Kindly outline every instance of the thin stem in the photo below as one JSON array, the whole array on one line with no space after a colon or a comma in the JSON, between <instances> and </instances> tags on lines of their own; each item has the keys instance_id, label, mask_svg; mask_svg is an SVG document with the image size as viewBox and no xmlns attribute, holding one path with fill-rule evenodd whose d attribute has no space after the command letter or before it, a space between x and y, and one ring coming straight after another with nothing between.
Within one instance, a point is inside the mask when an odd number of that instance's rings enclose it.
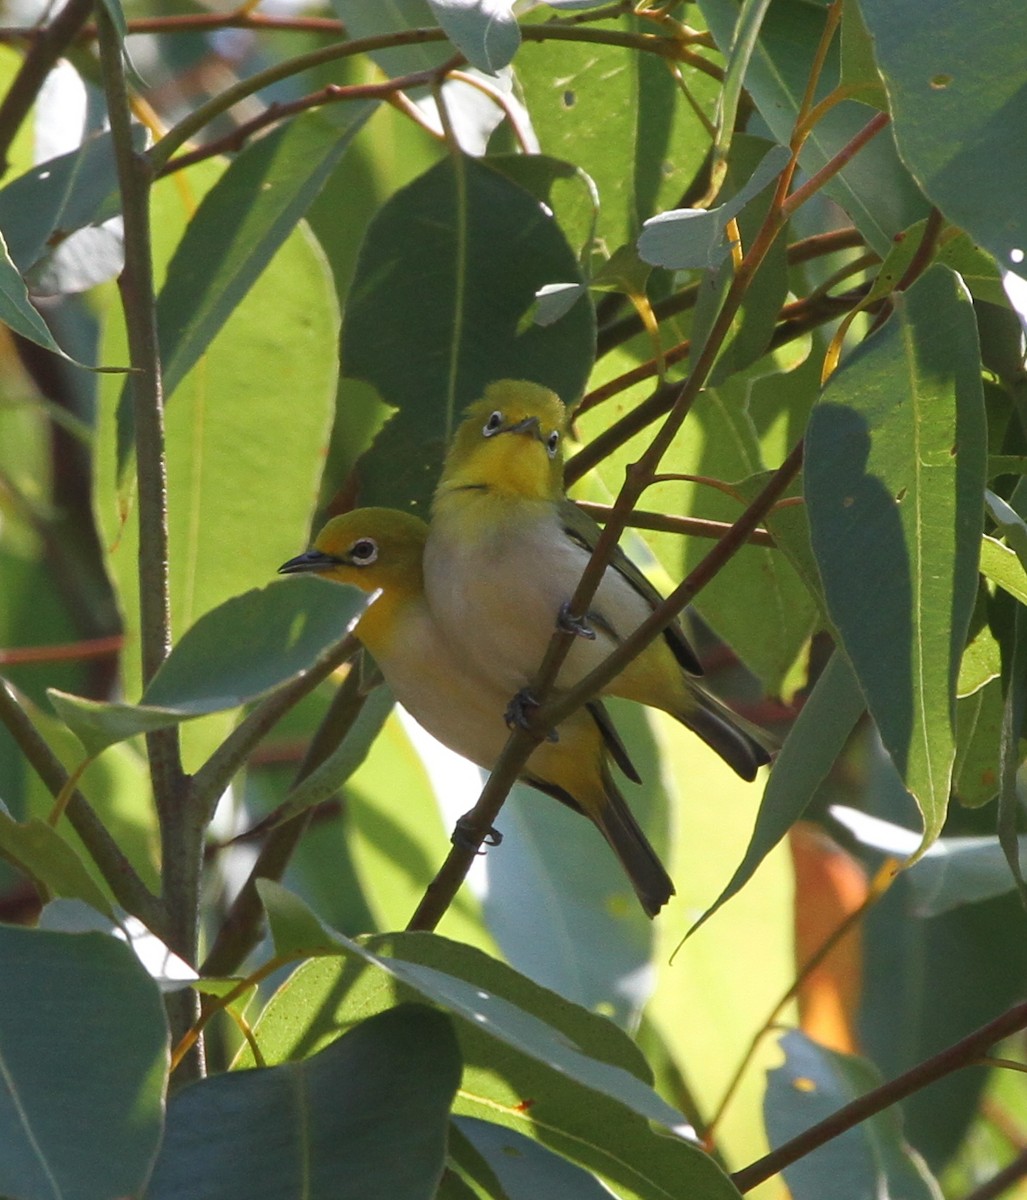
<instances>
[{"instance_id":1,"label":"thin stem","mask_svg":"<svg viewBox=\"0 0 1027 1200\"><path fill-rule=\"evenodd\" d=\"M149 215L149 199L152 176L146 156L135 153L131 138L130 104L122 49L114 26L101 3L96 8L101 65L122 203L125 263L119 282L132 370L127 382L132 405L138 490L140 634L143 682L150 680L171 649L162 377L156 323ZM188 805L177 726L146 735L150 772L161 835L163 920L158 931L172 950L190 964L196 963L197 951L204 824ZM177 1040L195 1021L199 1008L197 995L190 988L166 998L173 1040ZM188 1070L193 1077L203 1073L202 1052L189 1059Z\"/></svg>"},{"instance_id":2,"label":"thin stem","mask_svg":"<svg viewBox=\"0 0 1027 1200\"><path fill-rule=\"evenodd\" d=\"M650 512L634 509L628 521L628 527L715 539L723 537L732 527L730 523L712 520ZM577 506L601 524L607 519L611 511L610 506L591 502L576 501ZM748 538L750 544L773 547L777 544L771 533L764 528L756 528Z\"/></svg>"},{"instance_id":3,"label":"thin stem","mask_svg":"<svg viewBox=\"0 0 1027 1200\"><path fill-rule=\"evenodd\" d=\"M976 1063L989 1047L1008 1035L1027 1028L1027 1002L1019 1004L946 1049L892 1080L872 1090L750 1165L732 1175L732 1180L740 1192L747 1192L808 1154L874 1115L953 1072Z\"/></svg>"},{"instance_id":4,"label":"thin stem","mask_svg":"<svg viewBox=\"0 0 1027 1200\"><path fill-rule=\"evenodd\" d=\"M157 897L151 893L83 794L76 788L67 800L66 815L97 867L118 903L150 928L159 929L162 922L162 911ZM62 794L69 780L68 773L30 719L13 689L5 680L0 679L0 721L8 730L26 759L55 799Z\"/></svg>"},{"instance_id":5,"label":"thin stem","mask_svg":"<svg viewBox=\"0 0 1027 1200\"><path fill-rule=\"evenodd\" d=\"M213 120L229 110L241 101L275 83L307 70L341 59L392 47L446 40L442 29L413 29L396 33L337 43L295 57L262 70L238 82L197 108L171 129L148 152L151 169L155 172L162 171L175 151Z\"/></svg>"},{"instance_id":6,"label":"thin stem","mask_svg":"<svg viewBox=\"0 0 1027 1200\"><path fill-rule=\"evenodd\" d=\"M889 113L880 112L858 133L826 164L788 197L783 206L782 212L785 219L790 218L799 207L848 164L858 151L890 123Z\"/></svg>"},{"instance_id":7,"label":"thin stem","mask_svg":"<svg viewBox=\"0 0 1027 1200\"><path fill-rule=\"evenodd\" d=\"M94 0L70 0L50 24L37 31L20 69L0 105L0 177L6 174L9 167L9 154L13 141L36 99L45 79L67 48L75 39L92 11Z\"/></svg>"},{"instance_id":8,"label":"thin stem","mask_svg":"<svg viewBox=\"0 0 1027 1200\"><path fill-rule=\"evenodd\" d=\"M205 143L164 163L157 172L159 178L213 157L240 150L247 140L262 129L305 111L332 103L365 99L389 99L399 91L428 84L434 79L435 70L419 72L375 84L339 85L331 84L315 92L289 102L275 102L257 116L241 124L223 137Z\"/></svg>"}]
</instances>

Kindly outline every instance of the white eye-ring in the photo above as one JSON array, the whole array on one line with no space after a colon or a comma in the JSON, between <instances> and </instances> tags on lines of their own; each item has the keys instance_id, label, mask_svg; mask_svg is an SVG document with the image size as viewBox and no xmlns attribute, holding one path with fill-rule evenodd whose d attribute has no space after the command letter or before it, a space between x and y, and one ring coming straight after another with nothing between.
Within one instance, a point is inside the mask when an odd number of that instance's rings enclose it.
<instances>
[{"instance_id":1,"label":"white eye-ring","mask_svg":"<svg viewBox=\"0 0 1027 1200\"><path fill-rule=\"evenodd\" d=\"M482 433L486 437L490 437L500 432L503 426L503 413L497 410L491 413L483 427Z\"/></svg>"},{"instance_id":2,"label":"white eye-ring","mask_svg":"<svg viewBox=\"0 0 1027 1200\"><path fill-rule=\"evenodd\" d=\"M350 547L349 557L355 566L363 566L373 564L378 558L378 545L372 538L361 538Z\"/></svg>"},{"instance_id":3,"label":"white eye-ring","mask_svg":"<svg viewBox=\"0 0 1027 1200\"><path fill-rule=\"evenodd\" d=\"M560 438L560 432L554 430L546 440L546 447L548 455L552 458L556 455L559 446Z\"/></svg>"}]
</instances>

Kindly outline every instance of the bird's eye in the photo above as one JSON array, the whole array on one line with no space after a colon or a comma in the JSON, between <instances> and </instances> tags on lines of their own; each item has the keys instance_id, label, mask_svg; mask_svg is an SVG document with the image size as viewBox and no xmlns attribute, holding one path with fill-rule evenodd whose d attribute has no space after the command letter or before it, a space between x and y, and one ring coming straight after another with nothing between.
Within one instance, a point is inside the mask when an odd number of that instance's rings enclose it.
<instances>
[{"instance_id":1,"label":"bird's eye","mask_svg":"<svg viewBox=\"0 0 1027 1200\"><path fill-rule=\"evenodd\" d=\"M503 424L503 413L497 410L491 413L483 427L482 433L486 437L490 437L501 431Z\"/></svg>"},{"instance_id":2,"label":"bird's eye","mask_svg":"<svg viewBox=\"0 0 1027 1200\"><path fill-rule=\"evenodd\" d=\"M559 431L554 430L546 440L546 448L550 458L555 457L559 446L560 436Z\"/></svg>"},{"instance_id":3,"label":"bird's eye","mask_svg":"<svg viewBox=\"0 0 1027 1200\"><path fill-rule=\"evenodd\" d=\"M378 556L378 545L373 539L363 538L354 543L351 548L349 556L354 565L360 566L369 565L375 562Z\"/></svg>"}]
</instances>

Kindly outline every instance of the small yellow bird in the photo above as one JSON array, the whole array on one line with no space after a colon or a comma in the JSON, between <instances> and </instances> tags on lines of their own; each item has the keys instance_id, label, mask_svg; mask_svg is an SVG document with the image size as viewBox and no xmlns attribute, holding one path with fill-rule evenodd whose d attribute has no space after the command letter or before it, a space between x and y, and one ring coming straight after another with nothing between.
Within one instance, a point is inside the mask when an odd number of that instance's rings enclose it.
<instances>
[{"instance_id":1,"label":"small yellow bird","mask_svg":"<svg viewBox=\"0 0 1027 1200\"><path fill-rule=\"evenodd\" d=\"M452 442L434 498L424 561L425 592L432 614L455 651L508 698L528 685L575 590L599 534L598 526L563 494L563 443L567 411L551 390L529 381L502 380L488 385L483 399L471 405ZM703 670L676 620L616 677L603 691L665 710L702 738L741 776L749 781L770 757L759 730L730 711L693 680ZM568 689L602 661L649 616L661 598L640 570L618 549L606 571L587 614L561 670L557 686Z\"/></svg>"},{"instance_id":2,"label":"small yellow bird","mask_svg":"<svg viewBox=\"0 0 1027 1200\"><path fill-rule=\"evenodd\" d=\"M421 564L428 527L418 517L396 510L369 507L331 519L317 535L312 549L280 566L280 573L313 572L376 594L360 618L354 633L380 668L395 697L430 734L477 765L491 770L509 736L503 714L509 696L473 673L453 654L425 601ZM595 701L571 715L556 731L557 740L541 742L526 763L521 779L590 818L616 853L648 916L654 916L674 892L673 884L614 783L610 769L611 757L635 782L639 780L603 706Z\"/></svg>"}]
</instances>

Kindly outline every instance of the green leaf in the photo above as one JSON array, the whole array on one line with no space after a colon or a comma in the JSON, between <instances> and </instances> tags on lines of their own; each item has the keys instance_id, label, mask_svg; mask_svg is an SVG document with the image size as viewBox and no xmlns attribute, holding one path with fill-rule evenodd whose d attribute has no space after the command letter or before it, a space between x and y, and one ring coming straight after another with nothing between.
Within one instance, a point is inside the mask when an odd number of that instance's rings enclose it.
<instances>
[{"instance_id":1,"label":"green leaf","mask_svg":"<svg viewBox=\"0 0 1027 1200\"><path fill-rule=\"evenodd\" d=\"M450 1137L450 1153L454 1150L455 1134L465 1134L465 1143L481 1155L486 1171L491 1167L499 1187L490 1189L486 1194L498 1200L609 1200L610 1193L590 1175L544 1148L538 1142L491 1122L465 1117L454 1119Z\"/></svg>"},{"instance_id":2,"label":"green leaf","mask_svg":"<svg viewBox=\"0 0 1027 1200\"><path fill-rule=\"evenodd\" d=\"M873 45L858 4L850 2L842 5L840 37L841 45L840 85L856 94L859 100L882 111L887 111L888 103L886 91L874 58Z\"/></svg>"},{"instance_id":3,"label":"green leaf","mask_svg":"<svg viewBox=\"0 0 1027 1200\"><path fill-rule=\"evenodd\" d=\"M47 891L56 896L79 898L101 913L111 914L112 910L107 896L94 880L76 849L56 830L44 821L33 819L19 824L0 804L0 854L26 873Z\"/></svg>"},{"instance_id":4,"label":"green leaf","mask_svg":"<svg viewBox=\"0 0 1027 1200\"><path fill-rule=\"evenodd\" d=\"M393 33L401 33L416 28L436 28L439 24L426 0L391 0L386 4L369 4L364 0L332 0L332 7L345 26L348 38L360 39ZM389 77L434 69L452 57L454 47L444 40L377 49L369 54L372 59Z\"/></svg>"},{"instance_id":5,"label":"green leaf","mask_svg":"<svg viewBox=\"0 0 1027 1200\"><path fill-rule=\"evenodd\" d=\"M325 651L339 642L364 603L363 593L312 577L279 582L231 599L205 615L190 628L152 679L138 705L96 702L50 689L49 694L55 708L93 756L110 745L148 731L214 712L234 708L257 698L310 668Z\"/></svg>"},{"instance_id":6,"label":"green leaf","mask_svg":"<svg viewBox=\"0 0 1027 1200\"><path fill-rule=\"evenodd\" d=\"M498 378L529 378L549 386L569 402L581 394L593 358L594 324L590 304L580 303L548 329L533 325L521 332L520 323L543 283L581 279L573 256L556 225L530 194L488 167L464 157L443 161L390 199L370 223L346 308L342 356L345 375L369 381L388 404L399 409L360 464L361 504L428 504L448 441L463 407L480 396L486 383ZM426 280L432 281L430 303L422 289Z\"/></svg>"},{"instance_id":7,"label":"green leaf","mask_svg":"<svg viewBox=\"0 0 1027 1200\"><path fill-rule=\"evenodd\" d=\"M1016 133L1027 126L1027 56L1022 38L1010 36L1008 6L1001 0L984 0L974 6L971 20L960 0L933 0L927 7L898 5L886 0L861 0L861 11L874 42L875 55L889 93L895 135L902 157L927 196L955 223L994 255L1003 271L1019 265L1027 244L1027 219L1021 201L1027 189L1027 160L1014 149Z\"/></svg>"},{"instance_id":8,"label":"green leaf","mask_svg":"<svg viewBox=\"0 0 1027 1200\"><path fill-rule=\"evenodd\" d=\"M12 1197L62 1197L66 1200L102 1200L138 1193L144 1185L159 1144L163 1121L163 1095L168 1069L167 1028L158 991L128 947L102 934L67 934L0 926L0 960L4 965L0 1007L0 1193Z\"/></svg>"},{"instance_id":9,"label":"green leaf","mask_svg":"<svg viewBox=\"0 0 1027 1200\"><path fill-rule=\"evenodd\" d=\"M767 10L745 80L746 86L777 142L788 146L824 24L825 9L799 0L774 0ZM873 139L823 188L848 214L873 249L883 257L889 252L893 237L927 214L928 206L900 160L891 136L885 131ZM821 168L865 126L872 114L865 105L849 99L835 106L818 121L804 144L799 164L809 176ZM739 10L737 0L699 0L699 7L721 49L730 46ZM819 101L833 88L839 77L837 39L830 48L815 99Z\"/></svg>"},{"instance_id":10,"label":"green leaf","mask_svg":"<svg viewBox=\"0 0 1027 1200\"><path fill-rule=\"evenodd\" d=\"M386 719L394 707L394 699L386 687L375 687L365 699L358 717L343 739L320 765L293 786L284 802L260 823L261 831L267 832L309 808L330 799L364 762L371 745L379 735Z\"/></svg>"},{"instance_id":11,"label":"green leaf","mask_svg":"<svg viewBox=\"0 0 1027 1200\"><path fill-rule=\"evenodd\" d=\"M571 1004L474 949L428 934L403 934L369 940L366 950L338 937L348 950L346 960L318 959L299 968L265 1009L254 1032L269 1062L315 1051L363 1016L411 996L429 998L454 1015L465 1067L456 1111L515 1129L601 1176L622 1198L660 1200L685 1190L708 1199L738 1195L713 1161L685 1139L655 1132L649 1121L675 1125L682 1119L647 1086L645 1061L629 1039L606 1020Z\"/></svg>"},{"instance_id":12,"label":"green leaf","mask_svg":"<svg viewBox=\"0 0 1027 1200\"><path fill-rule=\"evenodd\" d=\"M935 842L904 876L907 881L915 915L922 918L934 917L965 904L975 903L1011 892L1016 887L1005 852L995 836L975 837L944 837ZM896 857L904 857L915 849L918 839L916 833L886 821L840 806L831 808L831 814L853 834L860 844ZM1022 867L1027 862L1027 838L1021 836L1017 841L1017 854Z\"/></svg>"},{"instance_id":13,"label":"green leaf","mask_svg":"<svg viewBox=\"0 0 1027 1200\"><path fill-rule=\"evenodd\" d=\"M376 102L337 104L302 113L244 149L207 193L174 252L157 305L166 395L170 397L303 216L373 110Z\"/></svg>"},{"instance_id":14,"label":"green leaf","mask_svg":"<svg viewBox=\"0 0 1027 1200\"><path fill-rule=\"evenodd\" d=\"M449 1111L460 1076L460 1058L450 1019L423 1006L410 1003L368 1018L319 1053L303 1060L270 1068L212 1076L178 1092L170 1101L165 1138L145 1200L252 1200L256 1196L302 1196L307 1200L432 1200L442 1174Z\"/></svg>"},{"instance_id":15,"label":"green leaf","mask_svg":"<svg viewBox=\"0 0 1027 1200\"><path fill-rule=\"evenodd\" d=\"M1011 595L1021 603L1027 605L1027 571L1013 549L985 534L982 540L979 568L982 574Z\"/></svg>"},{"instance_id":16,"label":"green leaf","mask_svg":"<svg viewBox=\"0 0 1027 1200\"><path fill-rule=\"evenodd\" d=\"M681 205L681 198L700 172L709 142L708 129L687 101L681 87L660 57L622 47L583 42L552 41L536 44L517 57L516 72L542 153L574 164L589 176L598 191L597 245L609 253L637 238L643 221L660 210ZM712 118L718 84L701 73L688 70L684 87L698 108ZM610 25L621 32L652 33L652 24L629 15Z\"/></svg>"},{"instance_id":17,"label":"green leaf","mask_svg":"<svg viewBox=\"0 0 1027 1200\"><path fill-rule=\"evenodd\" d=\"M841 652L836 650L804 704L775 762L767 784L752 837L742 860L726 887L688 932L690 936L747 883L768 854L784 837L793 824L802 816L817 790L837 760L866 705L851 668Z\"/></svg>"},{"instance_id":18,"label":"green leaf","mask_svg":"<svg viewBox=\"0 0 1027 1200\"><path fill-rule=\"evenodd\" d=\"M1003 712L1001 680L995 678L970 695L961 697L957 700L957 741L954 771L954 793L961 804L968 807L978 807L989 802L996 794L999 785L998 768Z\"/></svg>"},{"instance_id":19,"label":"green leaf","mask_svg":"<svg viewBox=\"0 0 1027 1200\"><path fill-rule=\"evenodd\" d=\"M904 1140L900 1113L893 1107L871 1117L783 1170L793 1200L816 1200L828 1194L835 1200L863 1200L866 1196L900 1195L906 1200L937 1200L940 1192L919 1155ZM768 1132L773 1145L782 1145L881 1082L877 1070L864 1060L827 1050L798 1031L789 1031L778 1040L786 1063L769 1073L765 1109Z\"/></svg>"},{"instance_id":20,"label":"green leaf","mask_svg":"<svg viewBox=\"0 0 1027 1200\"><path fill-rule=\"evenodd\" d=\"M892 318L831 378L812 416L807 437L806 494L813 546L823 580L828 607L887 748L924 818L924 849L938 835L946 813L955 751L954 701L958 670L976 594L986 460L983 404L975 326L965 291L945 268L933 267L898 301Z\"/></svg>"},{"instance_id":21,"label":"green leaf","mask_svg":"<svg viewBox=\"0 0 1027 1200\"><path fill-rule=\"evenodd\" d=\"M511 61L520 45L520 31L512 10L512 0L429 0L431 9L449 39L472 65L485 72L494 74Z\"/></svg>"}]
</instances>

